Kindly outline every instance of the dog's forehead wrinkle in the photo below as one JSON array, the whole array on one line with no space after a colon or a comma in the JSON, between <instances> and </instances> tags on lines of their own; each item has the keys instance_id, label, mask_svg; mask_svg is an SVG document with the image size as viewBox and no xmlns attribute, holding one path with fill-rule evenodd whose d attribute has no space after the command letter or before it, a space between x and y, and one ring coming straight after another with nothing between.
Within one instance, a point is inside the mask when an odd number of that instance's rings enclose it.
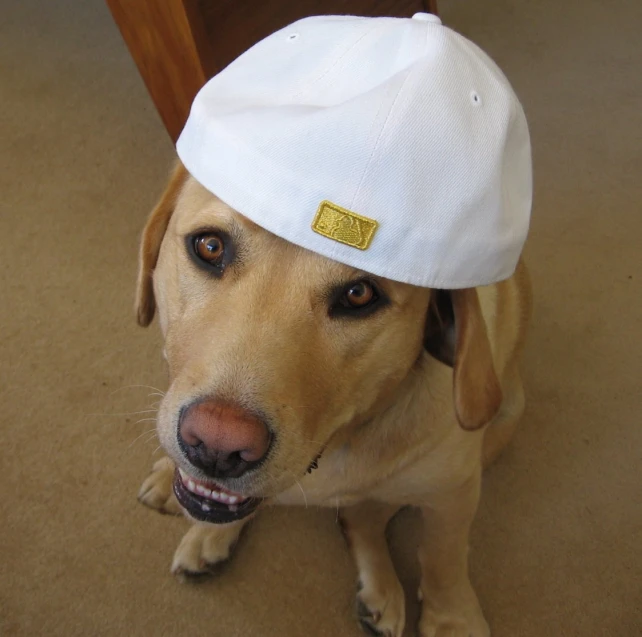
<instances>
[{"instance_id":1,"label":"dog's forehead wrinkle","mask_svg":"<svg viewBox=\"0 0 642 637\"><path fill-rule=\"evenodd\" d=\"M245 245L247 261L252 266L245 269L244 276L254 280L254 286L258 292L256 297L271 305L273 301L278 306L289 305L293 307L301 306L302 302L309 306L308 300L316 297L327 288L328 282L337 279L331 274L335 264L308 251L303 251L292 244L267 233L261 233L249 238Z\"/></svg>"}]
</instances>

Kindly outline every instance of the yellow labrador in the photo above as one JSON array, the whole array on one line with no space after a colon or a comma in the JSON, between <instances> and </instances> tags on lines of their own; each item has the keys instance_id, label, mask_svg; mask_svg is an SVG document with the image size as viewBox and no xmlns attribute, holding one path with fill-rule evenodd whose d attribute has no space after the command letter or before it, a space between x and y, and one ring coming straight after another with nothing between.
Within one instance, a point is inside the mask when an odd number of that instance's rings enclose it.
<instances>
[{"instance_id":1,"label":"yellow labrador","mask_svg":"<svg viewBox=\"0 0 642 637\"><path fill-rule=\"evenodd\" d=\"M138 496L144 504L168 512L184 511L195 522L178 547L172 566L173 573L201 573L228 557L243 527L263 503L339 505L342 525L359 573L358 609L363 628L372 634L401 637L405 622L404 595L389 555L384 534L387 523L403 505L420 507L425 527L420 555L422 574L419 596L423 601L419 629L421 637L486 637L490 633L469 580L467 558L469 529L478 504L482 466L496 456L509 439L525 406L518 365L530 311L530 284L522 263L510 280L483 288L446 291L430 290L375 277L299 248L261 229L208 192L179 164L143 232L137 298L138 323L148 325L158 309L171 381L158 415L158 435L168 456L157 463Z\"/></svg>"}]
</instances>

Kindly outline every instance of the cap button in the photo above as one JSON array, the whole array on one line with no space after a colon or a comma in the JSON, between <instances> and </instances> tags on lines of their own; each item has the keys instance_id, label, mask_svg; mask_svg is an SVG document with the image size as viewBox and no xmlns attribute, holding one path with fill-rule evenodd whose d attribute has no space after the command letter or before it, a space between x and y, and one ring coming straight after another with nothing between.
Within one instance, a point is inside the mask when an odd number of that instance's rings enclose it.
<instances>
[{"instance_id":1,"label":"cap button","mask_svg":"<svg viewBox=\"0 0 642 637\"><path fill-rule=\"evenodd\" d=\"M420 12L413 15L412 19L420 21L430 22L438 24L442 24L440 18L436 15L430 13Z\"/></svg>"}]
</instances>

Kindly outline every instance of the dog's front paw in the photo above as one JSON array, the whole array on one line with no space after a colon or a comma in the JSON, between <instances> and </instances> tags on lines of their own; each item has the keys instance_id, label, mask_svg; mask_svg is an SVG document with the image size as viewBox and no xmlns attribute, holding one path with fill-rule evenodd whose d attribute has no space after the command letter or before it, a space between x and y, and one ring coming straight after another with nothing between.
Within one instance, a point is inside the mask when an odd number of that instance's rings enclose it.
<instances>
[{"instance_id":1,"label":"dog's front paw","mask_svg":"<svg viewBox=\"0 0 642 637\"><path fill-rule=\"evenodd\" d=\"M357 607L358 621L366 634L378 637L402 637L405 621L405 598L403 589L399 581L395 578L385 582L384 581L360 583L360 587L357 596Z\"/></svg>"},{"instance_id":2,"label":"dog's front paw","mask_svg":"<svg viewBox=\"0 0 642 637\"><path fill-rule=\"evenodd\" d=\"M163 457L154 464L152 471L142 484L138 494L138 500L144 505L157 510L163 513L174 515L180 515L182 510L174 494L173 485L175 466L174 462L168 457Z\"/></svg>"},{"instance_id":3,"label":"dog's front paw","mask_svg":"<svg viewBox=\"0 0 642 637\"><path fill-rule=\"evenodd\" d=\"M205 575L213 572L215 566L224 562L229 558L246 520L241 520L230 524L212 525L195 524L185 535L181 541L174 555L171 571L174 575L187 576Z\"/></svg>"},{"instance_id":4,"label":"dog's front paw","mask_svg":"<svg viewBox=\"0 0 642 637\"><path fill-rule=\"evenodd\" d=\"M490 630L484 617L475 593L470 586L466 585L460 589L446 592L442 591L438 593L419 590L419 597L422 602L422 610L419 627L419 637L490 637Z\"/></svg>"}]
</instances>

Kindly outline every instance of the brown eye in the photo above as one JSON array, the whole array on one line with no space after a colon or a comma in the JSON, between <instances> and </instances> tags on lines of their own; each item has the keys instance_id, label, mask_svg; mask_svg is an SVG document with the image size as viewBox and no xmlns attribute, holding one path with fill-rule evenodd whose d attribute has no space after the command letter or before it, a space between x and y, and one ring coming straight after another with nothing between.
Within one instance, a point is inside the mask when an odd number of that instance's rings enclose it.
<instances>
[{"instance_id":1,"label":"brown eye","mask_svg":"<svg viewBox=\"0 0 642 637\"><path fill-rule=\"evenodd\" d=\"M345 292L343 300L346 306L357 309L366 307L378 298L373 285L366 281L359 281L359 282L352 284Z\"/></svg>"},{"instance_id":2,"label":"brown eye","mask_svg":"<svg viewBox=\"0 0 642 637\"><path fill-rule=\"evenodd\" d=\"M376 313L390 305L390 300L376 282L366 279L361 279L348 284L338 286L332 290L329 296L330 303L328 315L332 319L364 319Z\"/></svg>"},{"instance_id":3,"label":"brown eye","mask_svg":"<svg viewBox=\"0 0 642 637\"><path fill-rule=\"evenodd\" d=\"M225 253L225 244L223 240L219 235L213 233L209 233L198 236L194 238L194 252L201 260L209 264L218 266L222 265L223 258Z\"/></svg>"}]
</instances>

